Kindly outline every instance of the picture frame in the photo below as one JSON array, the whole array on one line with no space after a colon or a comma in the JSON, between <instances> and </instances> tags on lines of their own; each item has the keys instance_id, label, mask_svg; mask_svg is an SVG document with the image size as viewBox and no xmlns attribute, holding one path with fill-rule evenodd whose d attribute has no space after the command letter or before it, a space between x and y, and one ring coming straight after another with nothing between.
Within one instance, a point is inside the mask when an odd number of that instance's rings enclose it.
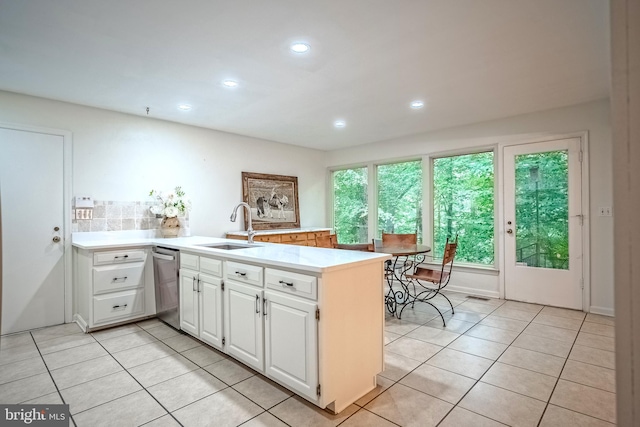
<instances>
[{"instance_id":1,"label":"picture frame","mask_svg":"<svg viewBox=\"0 0 640 427\"><path fill-rule=\"evenodd\" d=\"M280 175L248 172L242 172L243 200L250 208L253 230L262 230L296 228L300 227L298 192L298 182L297 177ZM248 214L244 209L245 230L248 226Z\"/></svg>"}]
</instances>

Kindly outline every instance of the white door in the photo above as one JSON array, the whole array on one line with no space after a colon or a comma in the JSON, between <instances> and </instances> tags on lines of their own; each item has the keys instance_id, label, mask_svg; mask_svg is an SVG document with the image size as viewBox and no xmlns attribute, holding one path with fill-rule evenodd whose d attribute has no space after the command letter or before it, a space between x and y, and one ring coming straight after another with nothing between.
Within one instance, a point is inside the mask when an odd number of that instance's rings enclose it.
<instances>
[{"instance_id":1,"label":"white door","mask_svg":"<svg viewBox=\"0 0 640 427\"><path fill-rule=\"evenodd\" d=\"M65 319L64 214L64 140L62 136L0 128L0 198L2 205L2 241L3 273L2 320L2 334L17 332L47 326L64 323Z\"/></svg>"},{"instance_id":2,"label":"white door","mask_svg":"<svg viewBox=\"0 0 640 427\"><path fill-rule=\"evenodd\" d=\"M197 274L189 270L180 269L180 325L181 329L195 336L198 336L199 329L198 320L198 309Z\"/></svg>"},{"instance_id":3,"label":"white door","mask_svg":"<svg viewBox=\"0 0 640 427\"><path fill-rule=\"evenodd\" d=\"M205 274L199 274L199 288L200 292L199 299L200 338L205 342L217 348L222 349L222 336L223 332L222 323L222 280Z\"/></svg>"},{"instance_id":4,"label":"white door","mask_svg":"<svg viewBox=\"0 0 640 427\"><path fill-rule=\"evenodd\" d=\"M224 295L225 301L225 344L227 353L237 358L256 370L263 372L263 331L262 308L262 290L254 287L232 282L226 282Z\"/></svg>"},{"instance_id":5,"label":"white door","mask_svg":"<svg viewBox=\"0 0 640 427\"><path fill-rule=\"evenodd\" d=\"M504 147L504 197L505 297L509 299L575 309L583 309L582 278L582 236L580 138L558 140Z\"/></svg>"},{"instance_id":6,"label":"white door","mask_svg":"<svg viewBox=\"0 0 640 427\"><path fill-rule=\"evenodd\" d=\"M265 371L267 375L278 380L304 396L313 400L317 399L316 387L318 382L317 325L315 316L316 304L296 298L292 298L266 290L265 295L266 302L265 317Z\"/></svg>"}]
</instances>

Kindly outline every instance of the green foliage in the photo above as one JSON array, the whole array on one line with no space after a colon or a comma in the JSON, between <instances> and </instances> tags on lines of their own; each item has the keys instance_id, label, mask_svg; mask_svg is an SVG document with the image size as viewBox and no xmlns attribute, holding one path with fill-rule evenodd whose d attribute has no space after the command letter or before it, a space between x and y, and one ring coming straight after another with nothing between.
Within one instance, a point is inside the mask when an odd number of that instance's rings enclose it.
<instances>
[{"instance_id":1,"label":"green foliage","mask_svg":"<svg viewBox=\"0 0 640 427\"><path fill-rule=\"evenodd\" d=\"M456 255L456 261L492 265L494 261L494 171L493 152L480 153L433 159L433 226L433 250L434 258L442 257L447 238L454 239L458 234L459 243Z\"/></svg>"},{"instance_id":2,"label":"green foliage","mask_svg":"<svg viewBox=\"0 0 640 427\"><path fill-rule=\"evenodd\" d=\"M422 235L422 161L412 161L378 166L377 171L378 199L378 223L377 238L381 237L381 233L417 233L420 242Z\"/></svg>"},{"instance_id":3,"label":"green foliage","mask_svg":"<svg viewBox=\"0 0 640 427\"><path fill-rule=\"evenodd\" d=\"M368 217L367 196L367 167L362 168L341 170L333 172L334 204L334 228L340 243L346 244L357 243L364 243L368 241L367 230Z\"/></svg>"},{"instance_id":4,"label":"green foliage","mask_svg":"<svg viewBox=\"0 0 640 427\"><path fill-rule=\"evenodd\" d=\"M516 157L516 232L517 260L532 266L567 269L569 256L568 237L568 153L563 150L550 152L520 155Z\"/></svg>"}]
</instances>

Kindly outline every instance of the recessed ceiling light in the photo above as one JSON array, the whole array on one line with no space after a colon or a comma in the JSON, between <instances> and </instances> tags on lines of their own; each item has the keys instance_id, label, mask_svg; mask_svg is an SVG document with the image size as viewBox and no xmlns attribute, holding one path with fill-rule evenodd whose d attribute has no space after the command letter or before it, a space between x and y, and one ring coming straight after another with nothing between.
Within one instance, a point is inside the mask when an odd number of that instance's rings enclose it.
<instances>
[{"instance_id":1,"label":"recessed ceiling light","mask_svg":"<svg viewBox=\"0 0 640 427\"><path fill-rule=\"evenodd\" d=\"M222 82L223 86L224 86L228 88L234 88L238 87L238 82L233 80L225 80Z\"/></svg>"},{"instance_id":2,"label":"recessed ceiling light","mask_svg":"<svg viewBox=\"0 0 640 427\"><path fill-rule=\"evenodd\" d=\"M334 122L334 126L338 128L344 128L346 126L346 122L342 120L338 120Z\"/></svg>"},{"instance_id":3,"label":"recessed ceiling light","mask_svg":"<svg viewBox=\"0 0 640 427\"><path fill-rule=\"evenodd\" d=\"M309 51L311 46L305 43L298 42L291 45L291 50L296 53L305 53Z\"/></svg>"},{"instance_id":4,"label":"recessed ceiling light","mask_svg":"<svg viewBox=\"0 0 640 427\"><path fill-rule=\"evenodd\" d=\"M183 111L188 111L192 109L192 106L187 104L179 104L177 108Z\"/></svg>"},{"instance_id":5,"label":"recessed ceiling light","mask_svg":"<svg viewBox=\"0 0 640 427\"><path fill-rule=\"evenodd\" d=\"M411 102L410 107L414 109L419 109L424 107L424 102L419 100L418 100Z\"/></svg>"}]
</instances>

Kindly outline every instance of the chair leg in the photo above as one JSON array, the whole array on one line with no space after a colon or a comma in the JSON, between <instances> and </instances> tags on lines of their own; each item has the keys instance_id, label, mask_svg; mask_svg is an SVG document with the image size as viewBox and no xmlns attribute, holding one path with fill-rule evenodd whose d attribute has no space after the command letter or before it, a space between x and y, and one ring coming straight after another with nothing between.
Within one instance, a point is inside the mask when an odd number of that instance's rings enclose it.
<instances>
[{"instance_id":1,"label":"chair leg","mask_svg":"<svg viewBox=\"0 0 640 427\"><path fill-rule=\"evenodd\" d=\"M428 301L422 301L432 306L439 314L443 322L443 327L446 327L446 325L444 317L441 311L433 304Z\"/></svg>"},{"instance_id":2,"label":"chair leg","mask_svg":"<svg viewBox=\"0 0 640 427\"><path fill-rule=\"evenodd\" d=\"M441 295L447 300L451 307L452 313L453 314L455 314L453 305L452 304L448 297L443 293L441 292L437 292Z\"/></svg>"}]
</instances>

